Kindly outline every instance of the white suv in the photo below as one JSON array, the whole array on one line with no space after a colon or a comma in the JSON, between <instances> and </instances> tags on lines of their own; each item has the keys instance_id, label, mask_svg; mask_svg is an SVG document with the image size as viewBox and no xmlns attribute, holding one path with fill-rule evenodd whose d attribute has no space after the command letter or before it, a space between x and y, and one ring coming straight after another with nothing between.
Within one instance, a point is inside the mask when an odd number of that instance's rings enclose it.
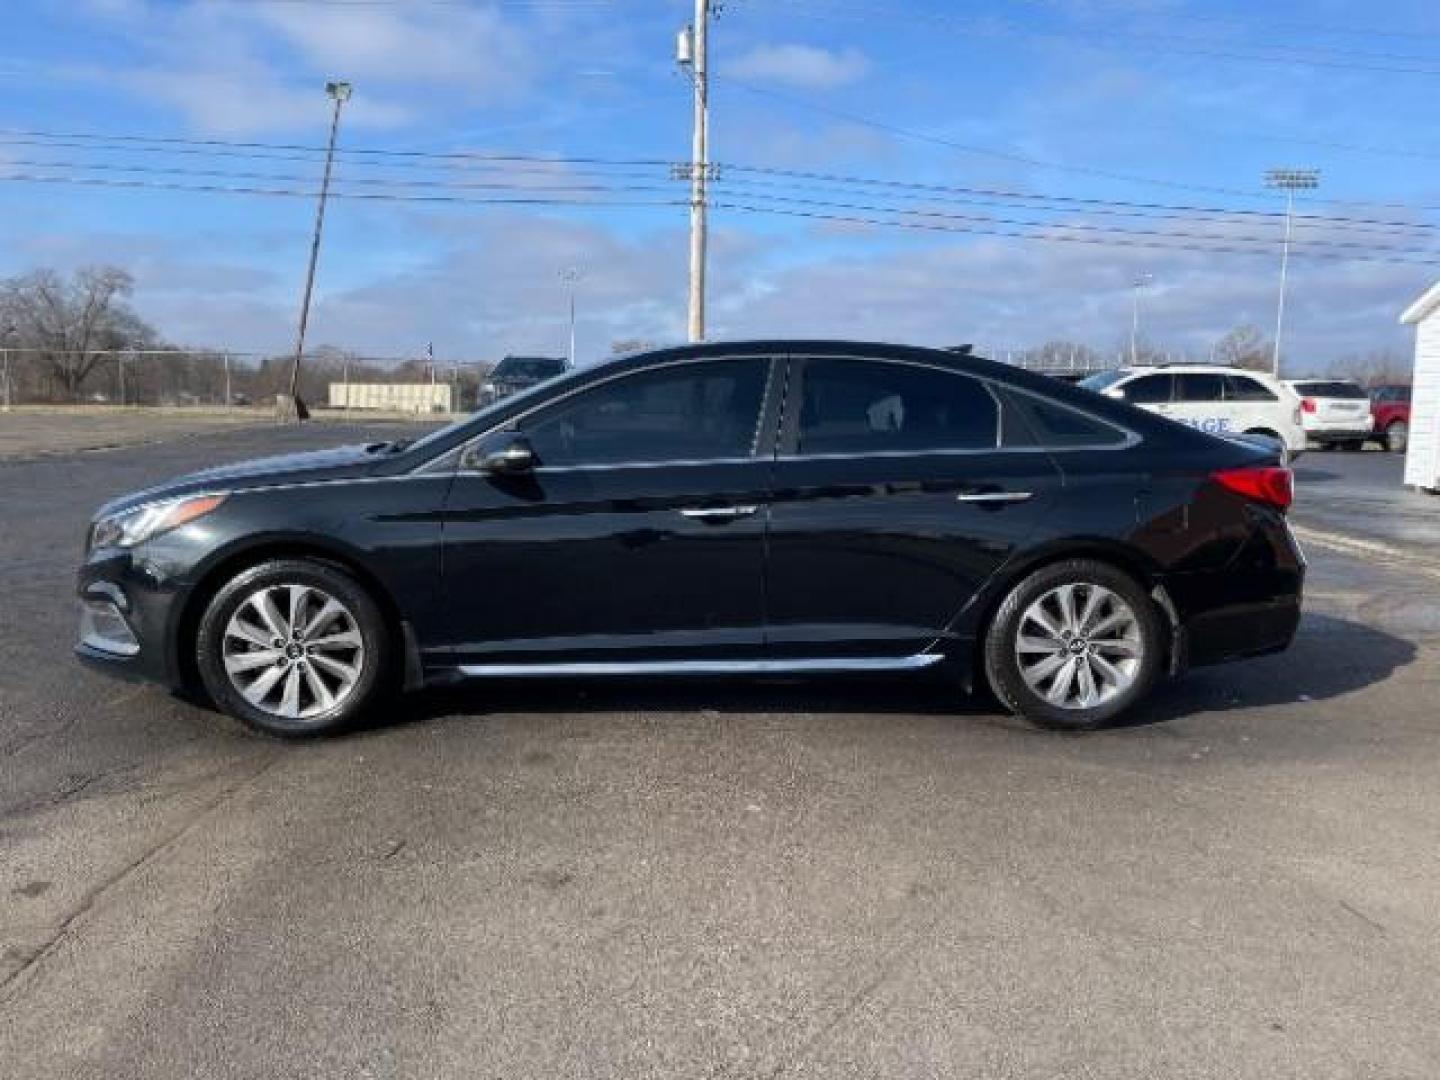
<instances>
[{"instance_id":1,"label":"white suv","mask_svg":"<svg viewBox=\"0 0 1440 1080\"><path fill-rule=\"evenodd\" d=\"M1222 366L1202 364L1175 364L1156 367L1125 368L1101 373L1082 381L1080 385L1216 435L1259 434L1281 440L1292 459L1304 451L1307 443L1299 398L1288 386L1268 374Z\"/></svg>"},{"instance_id":2,"label":"white suv","mask_svg":"<svg viewBox=\"0 0 1440 1080\"><path fill-rule=\"evenodd\" d=\"M1350 380L1337 379L1333 380L1287 380L1287 384L1301 400L1302 422L1309 441L1322 446L1335 446L1347 450L1360 450L1368 439L1372 438L1372 419L1369 395L1361 386Z\"/></svg>"}]
</instances>

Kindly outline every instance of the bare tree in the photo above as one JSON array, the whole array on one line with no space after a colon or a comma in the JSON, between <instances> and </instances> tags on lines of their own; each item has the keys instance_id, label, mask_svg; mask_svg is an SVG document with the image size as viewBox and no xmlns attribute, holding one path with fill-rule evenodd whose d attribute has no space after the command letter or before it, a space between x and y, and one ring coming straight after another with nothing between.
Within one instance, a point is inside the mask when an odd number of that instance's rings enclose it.
<instances>
[{"instance_id":1,"label":"bare tree","mask_svg":"<svg viewBox=\"0 0 1440 1080\"><path fill-rule=\"evenodd\" d=\"M1392 385L1408 385L1413 377L1413 361L1391 349L1378 349L1362 354L1350 354L1333 361L1326 372L1333 377L1350 378L1368 387Z\"/></svg>"},{"instance_id":2,"label":"bare tree","mask_svg":"<svg viewBox=\"0 0 1440 1080\"><path fill-rule=\"evenodd\" d=\"M67 395L75 398L86 379L117 350L145 347L155 339L154 331L138 317L126 301L133 289L133 279L126 271L112 267L89 267L78 270L67 280L53 270L44 269L0 282L0 311L15 324L22 346L33 349L46 373L66 390Z\"/></svg>"},{"instance_id":3,"label":"bare tree","mask_svg":"<svg viewBox=\"0 0 1440 1080\"><path fill-rule=\"evenodd\" d=\"M1233 329L1221 338L1215 348L1215 356L1218 363L1256 371L1270 371L1273 345L1260 329L1252 325L1243 325Z\"/></svg>"}]
</instances>

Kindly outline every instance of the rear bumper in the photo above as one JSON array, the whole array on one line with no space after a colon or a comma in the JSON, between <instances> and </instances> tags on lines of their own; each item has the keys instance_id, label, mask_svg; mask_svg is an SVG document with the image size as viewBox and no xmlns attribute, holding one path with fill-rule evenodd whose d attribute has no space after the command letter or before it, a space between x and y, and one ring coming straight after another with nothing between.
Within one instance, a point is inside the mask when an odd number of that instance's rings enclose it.
<instances>
[{"instance_id":1,"label":"rear bumper","mask_svg":"<svg viewBox=\"0 0 1440 1080\"><path fill-rule=\"evenodd\" d=\"M1251 508L1253 530L1232 559L1223 568L1168 576L1162 584L1178 618L1177 668L1208 665L1284 651L1292 641L1300 624L1306 563L1282 514L1267 509Z\"/></svg>"},{"instance_id":2,"label":"rear bumper","mask_svg":"<svg viewBox=\"0 0 1440 1080\"><path fill-rule=\"evenodd\" d=\"M1311 442L1322 443L1361 440L1371 438L1374 434L1370 425L1359 426L1311 428L1306 430L1307 437Z\"/></svg>"},{"instance_id":3,"label":"rear bumper","mask_svg":"<svg viewBox=\"0 0 1440 1080\"><path fill-rule=\"evenodd\" d=\"M1280 652L1289 647L1299 626L1301 611L1300 596L1262 603L1231 605L1206 612L1185 623L1185 659L1189 666L1201 666Z\"/></svg>"}]
</instances>

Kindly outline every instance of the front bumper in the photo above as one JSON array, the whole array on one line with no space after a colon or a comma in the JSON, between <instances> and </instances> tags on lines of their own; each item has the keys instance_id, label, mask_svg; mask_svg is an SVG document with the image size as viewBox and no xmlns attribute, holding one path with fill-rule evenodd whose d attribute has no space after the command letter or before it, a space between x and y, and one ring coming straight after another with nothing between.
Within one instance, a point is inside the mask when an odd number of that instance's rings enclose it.
<instances>
[{"instance_id":1,"label":"front bumper","mask_svg":"<svg viewBox=\"0 0 1440 1080\"><path fill-rule=\"evenodd\" d=\"M79 623L75 656L90 667L122 678L157 682L174 688L183 682L173 647L173 624L182 592L181 582L165 574L134 551L91 555L78 574Z\"/></svg>"}]
</instances>

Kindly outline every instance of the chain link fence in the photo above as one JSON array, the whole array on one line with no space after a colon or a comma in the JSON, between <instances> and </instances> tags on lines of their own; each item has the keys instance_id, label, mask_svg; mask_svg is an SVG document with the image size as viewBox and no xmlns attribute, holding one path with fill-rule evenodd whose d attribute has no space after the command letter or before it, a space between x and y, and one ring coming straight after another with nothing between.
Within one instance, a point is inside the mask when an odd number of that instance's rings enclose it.
<instances>
[{"instance_id":1,"label":"chain link fence","mask_svg":"<svg viewBox=\"0 0 1440 1080\"><path fill-rule=\"evenodd\" d=\"M277 394L289 392L293 356L222 350L138 349L61 352L41 348L0 348L0 408L50 407L91 408L275 408ZM489 363L350 353L327 350L303 356L298 383L299 395L311 410L378 411L417 413L459 412L474 409Z\"/></svg>"}]
</instances>

